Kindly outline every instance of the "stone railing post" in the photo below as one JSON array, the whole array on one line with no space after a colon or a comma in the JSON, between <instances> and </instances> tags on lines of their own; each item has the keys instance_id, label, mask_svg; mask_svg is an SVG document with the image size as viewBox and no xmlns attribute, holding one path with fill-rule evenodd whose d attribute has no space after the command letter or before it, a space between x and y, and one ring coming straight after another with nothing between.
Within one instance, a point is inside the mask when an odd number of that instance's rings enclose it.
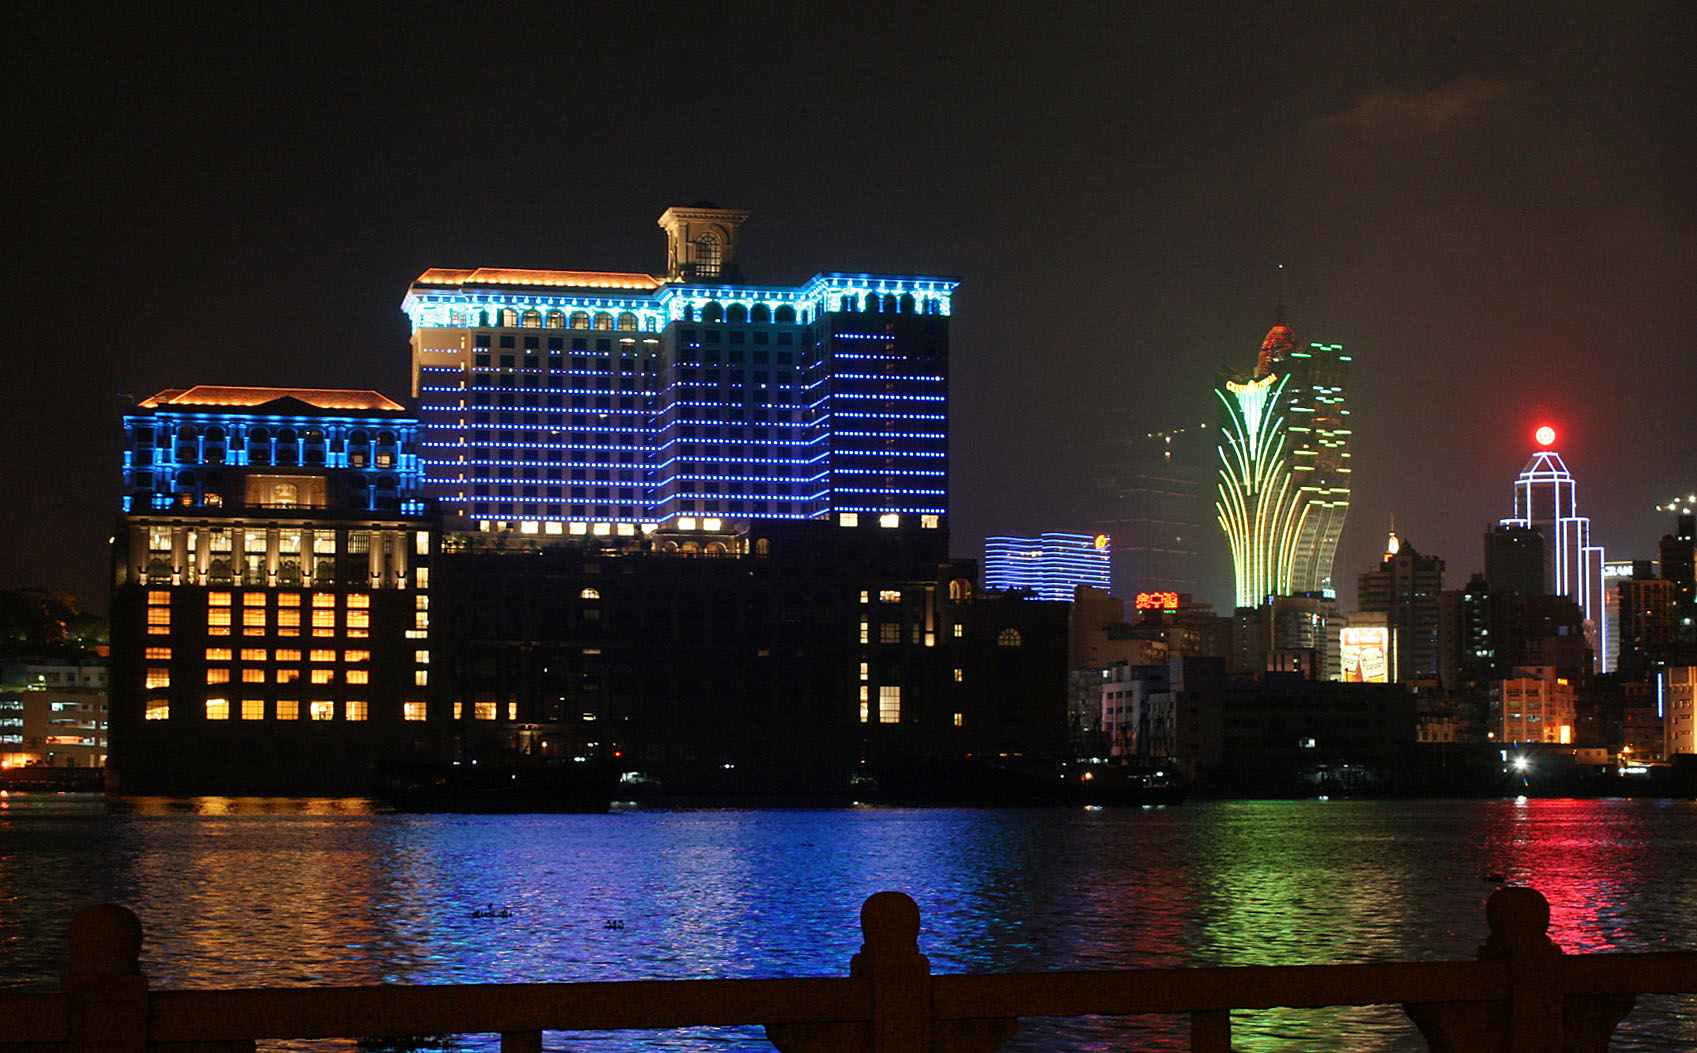
<instances>
[{"instance_id":1,"label":"stone railing post","mask_svg":"<svg viewBox=\"0 0 1697 1053\"><path fill-rule=\"evenodd\" d=\"M1456 1002L1409 1004L1404 1007L1434 1053L1606 1053L1614 1028L1632 1007L1634 996L1566 996L1563 951L1547 937L1551 910L1544 896L1532 888L1500 888L1488 899L1486 913L1491 935L1477 953L1479 961L1500 963L1508 968L1509 996L1507 1002Z\"/></svg>"},{"instance_id":2,"label":"stone railing post","mask_svg":"<svg viewBox=\"0 0 1697 1053\"><path fill-rule=\"evenodd\" d=\"M870 896L862 906L861 919L864 940L862 951L851 958L850 977L871 980L873 1002L872 1053L931 1053L931 981L928 959L918 952L919 912L915 901L901 892L883 891Z\"/></svg>"},{"instance_id":3,"label":"stone railing post","mask_svg":"<svg viewBox=\"0 0 1697 1053\"><path fill-rule=\"evenodd\" d=\"M70 997L68 1053L147 1053L149 1005L147 982L138 965L143 931L135 914L121 906L106 904L82 909L73 920L69 929L70 968L62 978L61 991Z\"/></svg>"}]
</instances>

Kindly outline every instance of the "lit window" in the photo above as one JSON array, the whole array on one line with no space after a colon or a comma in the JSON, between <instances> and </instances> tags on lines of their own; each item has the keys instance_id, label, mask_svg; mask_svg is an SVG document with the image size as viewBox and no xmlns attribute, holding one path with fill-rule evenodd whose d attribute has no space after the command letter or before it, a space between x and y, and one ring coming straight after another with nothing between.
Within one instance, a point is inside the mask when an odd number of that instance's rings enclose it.
<instances>
[{"instance_id":1,"label":"lit window","mask_svg":"<svg viewBox=\"0 0 1697 1053\"><path fill-rule=\"evenodd\" d=\"M1017 647L1021 645L1021 634L1014 628L1005 628L998 633L997 642L998 647Z\"/></svg>"},{"instance_id":2,"label":"lit window","mask_svg":"<svg viewBox=\"0 0 1697 1053\"><path fill-rule=\"evenodd\" d=\"M869 621L866 619L861 619L859 629L859 642L863 644L869 643Z\"/></svg>"},{"instance_id":3,"label":"lit window","mask_svg":"<svg viewBox=\"0 0 1697 1053\"><path fill-rule=\"evenodd\" d=\"M481 720L492 720L496 719L496 702L475 702L473 709L474 719Z\"/></svg>"},{"instance_id":4,"label":"lit window","mask_svg":"<svg viewBox=\"0 0 1697 1053\"><path fill-rule=\"evenodd\" d=\"M232 623L232 616L229 608L209 608L207 620L209 627L222 627L227 630L223 635L228 635L227 629Z\"/></svg>"},{"instance_id":5,"label":"lit window","mask_svg":"<svg viewBox=\"0 0 1697 1053\"><path fill-rule=\"evenodd\" d=\"M314 669L310 671L310 682L315 685L323 685L333 683L335 671L330 669Z\"/></svg>"},{"instance_id":6,"label":"lit window","mask_svg":"<svg viewBox=\"0 0 1697 1053\"><path fill-rule=\"evenodd\" d=\"M148 668L145 677L145 687L150 689L157 688L165 688L170 686L170 670L166 668Z\"/></svg>"},{"instance_id":7,"label":"lit window","mask_svg":"<svg viewBox=\"0 0 1697 1053\"><path fill-rule=\"evenodd\" d=\"M597 589L591 588L583 588L580 593L580 599L587 600L596 600L600 599L600 595Z\"/></svg>"},{"instance_id":8,"label":"lit window","mask_svg":"<svg viewBox=\"0 0 1697 1053\"><path fill-rule=\"evenodd\" d=\"M255 721L264 719L265 704L263 699L242 699L240 713L241 719L245 721Z\"/></svg>"},{"instance_id":9,"label":"lit window","mask_svg":"<svg viewBox=\"0 0 1697 1053\"><path fill-rule=\"evenodd\" d=\"M859 676L860 680L865 681L869 679L869 663L862 661L859 665Z\"/></svg>"},{"instance_id":10,"label":"lit window","mask_svg":"<svg viewBox=\"0 0 1697 1053\"><path fill-rule=\"evenodd\" d=\"M347 614L347 626L351 629L357 628L368 629L370 616L368 611L360 610L349 610Z\"/></svg>"},{"instance_id":11,"label":"lit window","mask_svg":"<svg viewBox=\"0 0 1697 1053\"><path fill-rule=\"evenodd\" d=\"M168 635L171 621L171 610L167 607L149 607L147 611L146 619L149 633L156 635Z\"/></svg>"},{"instance_id":12,"label":"lit window","mask_svg":"<svg viewBox=\"0 0 1697 1053\"><path fill-rule=\"evenodd\" d=\"M347 662L364 662L369 661L371 656L369 650L349 650L344 652L343 660Z\"/></svg>"},{"instance_id":13,"label":"lit window","mask_svg":"<svg viewBox=\"0 0 1697 1053\"><path fill-rule=\"evenodd\" d=\"M428 675L428 670L419 669L414 671L415 686L422 687L427 687L429 682Z\"/></svg>"},{"instance_id":14,"label":"lit window","mask_svg":"<svg viewBox=\"0 0 1697 1053\"><path fill-rule=\"evenodd\" d=\"M297 720L299 713L299 704L297 699L278 699L276 705L276 720Z\"/></svg>"},{"instance_id":15,"label":"lit window","mask_svg":"<svg viewBox=\"0 0 1697 1053\"><path fill-rule=\"evenodd\" d=\"M428 532L423 531L415 532L415 553L419 555L428 555L430 538Z\"/></svg>"},{"instance_id":16,"label":"lit window","mask_svg":"<svg viewBox=\"0 0 1697 1053\"><path fill-rule=\"evenodd\" d=\"M429 586L429 567L421 567L414 568L414 575L416 587L420 589L427 589Z\"/></svg>"},{"instance_id":17,"label":"lit window","mask_svg":"<svg viewBox=\"0 0 1697 1053\"><path fill-rule=\"evenodd\" d=\"M953 668L953 680L958 683L964 681L964 670L961 668Z\"/></svg>"},{"instance_id":18,"label":"lit window","mask_svg":"<svg viewBox=\"0 0 1697 1053\"><path fill-rule=\"evenodd\" d=\"M427 704L423 702L403 702L403 719L407 721L424 721L427 717Z\"/></svg>"},{"instance_id":19,"label":"lit window","mask_svg":"<svg viewBox=\"0 0 1697 1053\"><path fill-rule=\"evenodd\" d=\"M921 527L927 529L937 529L940 525L940 517L935 514L925 514L921 516Z\"/></svg>"},{"instance_id":20,"label":"lit window","mask_svg":"<svg viewBox=\"0 0 1697 1053\"><path fill-rule=\"evenodd\" d=\"M226 607L231 605L231 593L220 591L208 592L208 607L217 607L222 606Z\"/></svg>"},{"instance_id":21,"label":"lit window","mask_svg":"<svg viewBox=\"0 0 1697 1053\"><path fill-rule=\"evenodd\" d=\"M900 602L901 598L901 591L893 590L881 590L879 594L880 601L887 603Z\"/></svg>"},{"instance_id":22,"label":"lit window","mask_svg":"<svg viewBox=\"0 0 1697 1053\"><path fill-rule=\"evenodd\" d=\"M228 683L230 680L230 670L227 668L209 668L206 673L206 684L217 684Z\"/></svg>"},{"instance_id":23,"label":"lit window","mask_svg":"<svg viewBox=\"0 0 1697 1053\"><path fill-rule=\"evenodd\" d=\"M317 700L310 703L309 712L311 721L327 721L333 719L335 707L333 701Z\"/></svg>"},{"instance_id":24,"label":"lit window","mask_svg":"<svg viewBox=\"0 0 1697 1053\"><path fill-rule=\"evenodd\" d=\"M879 687L879 723L896 723L900 721L901 713L901 690L899 686L888 685Z\"/></svg>"},{"instance_id":25,"label":"lit window","mask_svg":"<svg viewBox=\"0 0 1697 1053\"><path fill-rule=\"evenodd\" d=\"M870 593L866 589L859 592L859 600L861 604L870 603Z\"/></svg>"},{"instance_id":26,"label":"lit window","mask_svg":"<svg viewBox=\"0 0 1697 1053\"><path fill-rule=\"evenodd\" d=\"M507 705L507 719L510 721L517 721L517 703L510 701Z\"/></svg>"},{"instance_id":27,"label":"lit window","mask_svg":"<svg viewBox=\"0 0 1697 1053\"><path fill-rule=\"evenodd\" d=\"M262 607L266 606L266 594L262 592L247 592L243 594L243 607Z\"/></svg>"},{"instance_id":28,"label":"lit window","mask_svg":"<svg viewBox=\"0 0 1697 1053\"><path fill-rule=\"evenodd\" d=\"M369 671L361 669L359 670L348 670L345 674L347 684L369 684Z\"/></svg>"},{"instance_id":29,"label":"lit window","mask_svg":"<svg viewBox=\"0 0 1697 1053\"><path fill-rule=\"evenodd\" d=\"M370 598L369 594L363 593L350 593L346 598L346 606L349 608L369 608L370 604Z\"/></svg>"},{"instance_id":30,"label":"lit window","mask_svg":"<svg viewBox=\"0 0 1697 1053\"><path fill-rule=\"evenodd\" d=\"M264 683L266 680L266 674L264 669L252 668L244 668L242 672L242 683Z\"/></svg>"},{"instance_id":31,"label":"lit window","mask_svg":"<svg viewBox=\"0 0 1697 1053\"><path fill-rule=\"evenodd\" d=\"M879 516L879 527L889 529L899 527L900 521L900 515L893 513L887 513Z\"/></svg>"},{"instance_id":32,"label":"lit window","mask_svg":"<svg viewBox=\"0 0 1697 1053\"><path fill-rule=\"evenodd\" d=\"M282 631L280 635L298 636L298 629L301 624L301 612L297 609L282 609L277 612L277 624Z\"/></svg>"},{"instance_id":33,"label":"lit window","mask_svg":"<svg viewBox=\"0 0 1697 1053\"><path fill-rule=\"evenodd\" d=\"M278 649L276 652L276 661L281 662L299 662L302 657L301 651L293 649Z\"/></svg>"},{"instance_id":34,"label":"lit window","mask_svg":"<svg viewBox=\"0 0 1697 1053\"><path fill-rule=\"evenodd\" d=\"M313 610L312 615L312 625L315 630L324 629L334 629L335 623L335 612L331 610Z\"/></svg>"},{"instance_id":35,"label":"lit window","mask_svg":"<svg viewBox=\"0 0 1697 1053\"><path fill-rule=\"evenodd\" d=\"M368 705L365 700L350 700L344 702L345 719L351 721L366 721L368 712Z\"/></svg>"},{"instance_id":36,"label":"lit window","mask_svg":"<svg viewBox=\"0 0 1697 1053\"><path fill-rule=\"evenodd\" d=\"M292 608L298 608L300 605L300 594L296 593L285 593L277 595L277 603L279 607Z\"/></svg>"},{"instance_id":37,"label":"lit window","mask_svg":"<svg viewBox=\"0 0 1697 1053\"><path fill-rule=\"evenodd\" d=\"M209 698L206 702L206 720L228 720L230 715L229 700L220 698Z\"/></svg>"},{"instance_id":38,"label":"lit window","mask_svg":"<svg viewBox=\"0 0 1697 1053\"><path fill-rule=\"evenodd\" d=\"M844 527L855 527L859 525L859 520L858 513L848 512L839 513L839 526Z\"/></svg>"},{"instance_id":39,"label":"lit window","mask_svg":"<svg viewBox=\"0 0 1697 1053\"><path fill-rule=\"evenodd\" d=\"M963 714L958 712L953 714L953 725L956 727L963 727Z\"/></svg>"},{"instance_id":40,"label":"lit window","mask_svg":"<svg viewBox=\"0 0 1697 1053\"><path fill-rule=\"evenodd\" d=\"M171 660L172 656L172 649L169 647L162 647L157 646L146 648L144 653L146 660Z\"/></svg>"},{"instance_id":41,"label":"lit window","mask_svg":"<svg viewBox=\"0 0 1697 1053\"><path fill-rule=\"evenodd\" d=\"M245 662L263 662L268 660L268 653L266 649L260 648L244 648L241 652L241 659Z\"/></svg>"},{"instance_id":42,"label":"lit window","mask_svg":"<svg viewBox=\"0 0 1697 1053\"><path fill-rule=\"evenodd\" d=\"M256 627L263 628L266 624L266 611L262 608L257 609L244 609L242 623L244 627Z\"/></svg>"},{"instance_id":43,"label":"lit window","mask_svg":"<svg viewBox=\"0 0 1697 1053\"><path fill-rule=\"evenodd\" d=\"M228 661L232 660L233 652L230 648L224 647L211 647L206 649L205 654L206 661Z\"/></svg>"},{"instance_id":44,"label":"lit window","mask_svg":"<svg viewBox=\"0 0 1697 1053\"><path fill-rule=\"evenodd\" d=\"M463 703L455 701L452 705L452 716L455 721L459 720L463 718Z\"/></svg>"},{"instance_id":45,"label":"lit window","mask_svg":"<svg viewBox=\"0 0 1697 1053\"><path fill-rule=\"evenodd\" d=\"M334 594L328 593L315 593L312 597L312 606L315 608L333 608L336 604L336 599Z\"/></svg>"},{"instance_id":46,"label":"lit window","mask_svg":"<svg viewBox=\"0 0 1697 1053\"><path fill-rule=\"evenodd\" d=\"M169 719L169 703L164 700L148 700L145 705L144 720L164 720Z\"/></svg>"},{"instance_id":47,"label":"lit window","mask_svg":"<svg viewBox=\"0 0 1697 1053\"><path fill-rule=\"evenodd\" d=\"M953 636L956 638L960 638L964 636L964 626L959 623L953 624Z\"/></svg>"},{"instance_id":48,"label":"lit window","mask_svg":"<svg viewBox=\"0 0 1697 1053\"><path fill-rule=\"evenodd\" d=\"M309 660L316 663L328 663L337 661L337 651L329 649L314 649L310 651Z\"/></svg>"}]
</instances>

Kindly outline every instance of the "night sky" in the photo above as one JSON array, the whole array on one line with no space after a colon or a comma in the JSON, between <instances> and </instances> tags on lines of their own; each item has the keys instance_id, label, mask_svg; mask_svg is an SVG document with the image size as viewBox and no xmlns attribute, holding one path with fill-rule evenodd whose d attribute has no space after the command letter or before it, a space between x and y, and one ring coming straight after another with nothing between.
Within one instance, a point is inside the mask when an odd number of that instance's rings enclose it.
<instances>
[{"instance_id":1,"label":"night sky","mask_svg":"<svg viewBox=\"0 0 1697 1053\"><path fill-rule=\"evenodd\" d=\"M961 278L952 333L953 552L978 557L985 533L1087 530L1108 506L1097 484L1127 434L1218 417L1210 390L1223 366L1247 368L1274 314L1280 280L1297 339L1344 343L1353 357L1354 501L1335 571L1347 607L1357 574L1377 564L1389 523L1423 552L1445 558L1452 588L1481 565L1480 535L1505 514L1539 414L1557 423L1582 506L1610 557L1649 558L1672 519L1654 506L1695 489L1697 369L1697 77L1697 7L1674 3L809 4L388 5L302 14L295 6L211 5L193 14L30 3L1 17L9 44L7 215L11 265L0 587L63 586L103 604L126 398L198 383L371 388L408 396L408 331L398 303L427 266L642 270L664 268L663 209L704 200L744 210L743 269L751 281L793 283L821 270L929 273ZM1228 601L1229 567L1200 599Z\"/></svg>"}]
</instances>

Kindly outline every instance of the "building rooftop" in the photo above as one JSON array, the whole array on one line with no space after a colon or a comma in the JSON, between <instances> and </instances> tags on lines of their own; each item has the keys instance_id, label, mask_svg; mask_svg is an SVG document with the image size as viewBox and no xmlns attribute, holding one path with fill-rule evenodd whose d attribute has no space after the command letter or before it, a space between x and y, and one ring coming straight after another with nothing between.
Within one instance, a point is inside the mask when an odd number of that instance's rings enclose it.
<instances>
[{"instance_id":1,"label":"building rooftop","mask_svg":"<svg viewBox=\"0 0 1697 1053\"><path fill-rule=\"evenodd\" d=\"M660 279L644 273L597 272L484 267L473 269L430 268L417 278L414 285L458 287L482 285L508 287L578 288L591 289L617 289L651 291L659 288L665 283Z\"/></svg>"},{"instance_id":2,"label":"building rooftop","mask_svg":"<svg viewBox=\"0 0 1697 1053\"><path fill-rule=\"evenodd\" d=\"M139 402L140 408L183 407L262 407L281 400L292 399L317 409L403 412L405 407L375 391L367 390L198 385L187 389L167 389Z\"/></svg>"}]
</instances>

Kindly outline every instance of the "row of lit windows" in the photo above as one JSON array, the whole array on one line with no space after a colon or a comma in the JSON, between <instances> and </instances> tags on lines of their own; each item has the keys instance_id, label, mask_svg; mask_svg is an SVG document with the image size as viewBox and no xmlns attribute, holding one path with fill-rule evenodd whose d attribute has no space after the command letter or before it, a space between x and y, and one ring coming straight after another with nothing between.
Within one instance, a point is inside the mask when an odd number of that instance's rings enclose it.
<instances>
[{"instance_id":1,"label":"row of lit windows","mask_svg":"<svg viewBox=\"0 0 1697 1053\"><path fill-rule=\"evenodd\" d=\"M264 721L268 715L268 702L263 699L246 698L235 701L220 696L205 700L204 711L206 720L223 720ZM299 699L278 699L271 704L270 718L281 721L299 720L330 721L338 717L338 703L331 700L314 700L307 702L304 709ZM369 719L369 703L364 700L349 699L340 703L340 718L349 721L365 721ZM144 715L145 720L171 720L171 706L166 698L146 701ZM500 719L499 703L488 701L472 703L471 715L474 720L489 721ZM427 703L420 701L402 702L402 719L411 722L427 720ZM465 714L464 703L454 702L452 708L453 720L462 720ZM518 720L517 703L509 702L506 706L506 720Z\"/></svg>"}]
</instances>

